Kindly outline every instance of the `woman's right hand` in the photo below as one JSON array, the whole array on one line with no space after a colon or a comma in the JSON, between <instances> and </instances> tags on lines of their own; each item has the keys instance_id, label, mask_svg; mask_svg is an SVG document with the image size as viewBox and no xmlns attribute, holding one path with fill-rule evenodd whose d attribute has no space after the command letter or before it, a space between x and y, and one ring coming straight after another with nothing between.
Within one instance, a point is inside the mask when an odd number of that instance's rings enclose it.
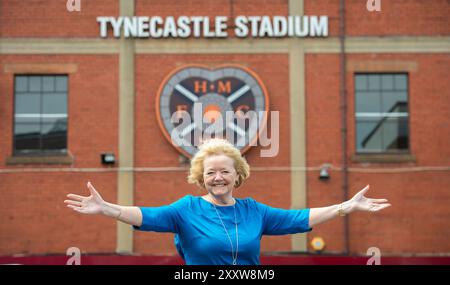
<instances>
[{"instance_id":1,"label":"woman's right hand","mask_svg":"<svg viewBox=\"0 0 450 285\"><path fill-rule=\"evenodd\" d=\"M87 196L82 196L74 194L68 194L67 197L71 199L63 202L66 203L68 207L80 213L87 214L102 214L105 204L105 202L99 193L98 193L90 182L88 182L87 185L91 195L86 197Z\"/></svg>"}]
</instances>

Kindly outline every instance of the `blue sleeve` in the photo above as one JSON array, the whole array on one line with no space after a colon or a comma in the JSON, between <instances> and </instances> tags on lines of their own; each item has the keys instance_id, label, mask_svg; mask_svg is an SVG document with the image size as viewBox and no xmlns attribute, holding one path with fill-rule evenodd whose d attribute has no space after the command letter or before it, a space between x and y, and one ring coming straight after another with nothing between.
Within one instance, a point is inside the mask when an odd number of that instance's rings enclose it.
<instances>
[{"instance_id":1,"label":"blue sleeve","mask_svg":"<svg viewBox=\"0 0 450 285\"><path fill-rule=\"evenodd\" d=\"M256 202L259 210L263 216L263 235L279 235L300 233L307 232L312 230L309 225L309 219L310 209L292 209L288 210L284 209L275 208Z\"/></svg>"},{"instance_id":2,"label":"blue sleeve","mask_svg":"<svg viewBox=\"0 0 450 285\"><path fill-rule=\"evenodd\" d=\"M146 231L165 232L179 233L180 217L180 213L182 213L182 208L186 205L185 200L187 199L183 198L172 204L164 206L156 207L139 207L142 213L142 222L141 226L132 226L136 230Z\"/></svg>"}]
</instances>

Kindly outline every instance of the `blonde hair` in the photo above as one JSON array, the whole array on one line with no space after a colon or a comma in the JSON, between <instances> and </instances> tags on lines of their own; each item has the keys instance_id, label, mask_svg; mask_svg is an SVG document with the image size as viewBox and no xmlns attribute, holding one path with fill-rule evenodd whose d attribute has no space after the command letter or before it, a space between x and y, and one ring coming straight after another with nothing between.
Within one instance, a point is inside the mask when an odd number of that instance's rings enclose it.
<instances>
[{"instance_id":1,"label":"blonde hair","mask_svg":"<svg viewBox=\"0 0 450 285\"><path fill-rule=\"evenodd\" d=\"M235 184L235 188L240 187L245 180L250 176L250 168L247 162L238 149L233 145L226 140L222 139L210 139L199 146L199 150L194 156L191 161L190 172L187 178L189 183L198 185L203 188L205 187L204 182L203 176L204 170L204 161L207 157L215 155L226 155L234 161L234 167L238 175L238 179Z\"/></svg>"}]
</instances>

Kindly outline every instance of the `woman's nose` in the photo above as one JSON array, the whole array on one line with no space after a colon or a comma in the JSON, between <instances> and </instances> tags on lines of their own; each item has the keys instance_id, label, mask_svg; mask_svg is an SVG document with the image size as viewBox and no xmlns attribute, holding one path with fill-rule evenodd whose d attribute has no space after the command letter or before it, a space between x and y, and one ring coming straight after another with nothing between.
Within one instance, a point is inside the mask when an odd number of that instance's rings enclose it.
<instances>
[{"instance_id":1,"label":"woman's nose","mask_svg":"<svg viewBox=\"0 0 450 285\"><path fill-rule=\"evenodd\" d=\"M221 173L220 172L216 172L218 173L214 174L214 180L222 180L223 178Z\"/></svg>"}]
</instances>

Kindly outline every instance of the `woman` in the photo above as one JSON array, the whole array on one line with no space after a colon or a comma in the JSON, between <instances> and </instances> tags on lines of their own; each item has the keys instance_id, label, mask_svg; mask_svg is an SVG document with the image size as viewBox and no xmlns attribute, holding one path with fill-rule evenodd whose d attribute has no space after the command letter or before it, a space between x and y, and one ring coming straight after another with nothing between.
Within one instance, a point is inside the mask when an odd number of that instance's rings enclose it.
<instances>
[{"instance_id":1,"label":"woman","mask_svg":"<svg viewBox=\"0 0 450 285\"><path fill-rule=\"evenodd\" d=\"M158 207L138 207L117 205L105 202L89 181L87 185L91 193L90 197L68 194L69 200L65 200L67 206L82 214L102 214L134 226L137 230L175 233L175 244L179 253L188 265L199 264L221 265L226 264L252 265L259 264L260 242L262 235L278 235L299 233L310 231L312 227L336 217L356 211L378 211L390 206L385 199L368 199L364 195L370 187L367 186L349 200L339 204L326 207L297 210L289 210L273 208L258 202L251 198L242 199L234 198L233 193L249 176L249 166L236 147L224 140L214 139L202 144L192 160L188 182L193 183L207 190L207 194L200 197L188 195L170 205Z\"/></svg>"}]
</instances>

